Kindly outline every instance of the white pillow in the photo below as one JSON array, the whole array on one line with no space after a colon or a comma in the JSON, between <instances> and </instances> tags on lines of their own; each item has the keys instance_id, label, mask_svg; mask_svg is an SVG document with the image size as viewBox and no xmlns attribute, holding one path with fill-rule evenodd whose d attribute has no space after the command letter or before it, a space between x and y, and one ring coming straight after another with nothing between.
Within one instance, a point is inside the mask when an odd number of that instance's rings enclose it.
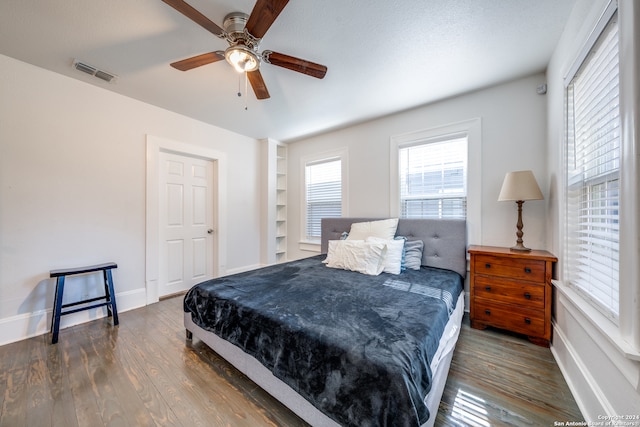
<instances>
[{"instance_id":1,"label":"white pillow","mask_svg":"<svg viewBox=\"0 0 640 427\"><path fill-rule=\"evenodd\" d=\"M386 256L384 262L384 272L394 274L401 274L402 259L404 247L405 239L394 240L396 239L387 240L376 237L370 237L365 241L369 242L382 243L386 244L387 248Z\"/></svg>"},{"instance_id":2,"label":"white pillow","mask_svg":"<svg viewBox=\"0 0 640 427\"><path fill-rule=\"evenodd\" d=\"M384 262L387 249L387 245L383 243L367 242L361 240L357 241L351 240L330 240L328 243L328 250L327 257L324 262L328 267L354 271L369 275L378 275L384 270Z\"/></svg>"},{"instance_id":3,"label":"white pillow","mask_svg":"<svg viewBox=\"0 0 640 427\"><path fill-rule=\"evenodd\" d=\"M350 230L347 240L365 240L369 237L378 237L386 240L390 240L394 238L397 229L398 221L398 217L390 219L366 222L356 223L352 224Z\"/></svg>"}]
</instances>

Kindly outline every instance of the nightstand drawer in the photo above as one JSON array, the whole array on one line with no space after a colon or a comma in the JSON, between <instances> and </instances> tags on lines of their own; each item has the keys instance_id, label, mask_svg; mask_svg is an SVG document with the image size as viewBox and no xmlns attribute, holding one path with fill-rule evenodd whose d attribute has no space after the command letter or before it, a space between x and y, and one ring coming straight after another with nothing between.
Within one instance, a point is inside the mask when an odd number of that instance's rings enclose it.
<instances>
[{"instance_id":1,"label":"nightstand drawer","mask_svg":"<svg viewBox=\"0 0 640 427\"><path fill-rule=\"evenodd\" d=\"M542 336L545 332L545 324L544 313L540 311L515 307L503 306L477 298L474 300L475 306L474 320L499 328L534 336Z\"/></svg>"},{"instance_id":2,"label":"nightstand drawer","mask_svg":"<svg viewBox=\"0 0 640 427\"><path fill-rule=\"evenodd\" d=\"M473 292L475 296L509 304L515 304L528 307L529 308L545 309L545 291L544 284L537 284L496 277L480 276L475 277Z\"/></svg>"},{"instance_id":3,"label":"nightstand drawer","mask_svg":"<svg viewBox=\"0 0 640 427\"><path fill-rule=\"evenodd\" d=\"M513 279L519 279L536 282L545 282L545 261L540 260L522 259L485 255L478 255L474 257L475 261L473 267L475 274L488 275L506 277Z\"/></svg>"}]
</instances>

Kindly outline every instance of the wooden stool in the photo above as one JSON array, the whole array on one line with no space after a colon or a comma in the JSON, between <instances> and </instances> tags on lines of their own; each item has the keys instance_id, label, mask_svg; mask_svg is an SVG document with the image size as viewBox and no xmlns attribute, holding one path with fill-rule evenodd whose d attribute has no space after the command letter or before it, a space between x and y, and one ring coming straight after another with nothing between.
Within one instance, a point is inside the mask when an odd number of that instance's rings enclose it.
<instances>
[{"instance_id":1,"label":"wooden stool","mask_svg":"<svg viewBox=\"0 0 640 427\"><path fill-rule=\"evenodd\" d=\"M98 265L75 268L54 270L50 270L50 278L57 278L51 330L52 334L52 344L57 343L61 316L85 310L103 306L107 306L108 317L113 317L114 326L119 324L111 270L118 267L116 263L110 262ZM62 304L64 290L65 276L103 271L105 296L98 297L67 304ZM105 300L103 302L86 306L79 308L63 311L64 308L89 303L100 300Z\"/></svg>"}]
</instances>

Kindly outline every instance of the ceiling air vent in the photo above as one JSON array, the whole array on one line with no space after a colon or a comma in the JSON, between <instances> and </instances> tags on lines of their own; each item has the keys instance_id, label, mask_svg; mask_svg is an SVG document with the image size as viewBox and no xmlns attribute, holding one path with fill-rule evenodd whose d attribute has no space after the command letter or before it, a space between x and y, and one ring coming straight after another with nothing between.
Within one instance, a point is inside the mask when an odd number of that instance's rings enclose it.
<instances>
[{"instance_id":1,"label":"ceiling air vent","mask_svg":"<svg viewBox=\"0 0 640 427\"><path fill-rule=\"evenodd\" d=\"M73 65L75 69L80 71L91 75L95 77L110 83L114 82L117 78L117 76L103 70L100 70L92 66L77 60L74 60Z\"/></svg>"}]
</instances>

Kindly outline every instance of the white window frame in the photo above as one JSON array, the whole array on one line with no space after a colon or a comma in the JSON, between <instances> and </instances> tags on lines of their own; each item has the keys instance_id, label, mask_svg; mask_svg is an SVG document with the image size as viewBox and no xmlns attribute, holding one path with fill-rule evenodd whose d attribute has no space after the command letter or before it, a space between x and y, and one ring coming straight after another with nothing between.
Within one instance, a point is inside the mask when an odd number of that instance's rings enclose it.
<instances>
[{"instance_id":1,"label":"white window frame","mask_svg":"<svg viewBox=\"0 0 640 427\"><path fill-rule=\"evenodd\" d=\"M591 64L591 55L580 56L565 79L564 87L565 109L564 172L564 208L566 212L563 226L565 230L564 255L565 259L563 277L567 280L572 273L574 279L567 284L572 287L613 322L617 325L619 312L619 302L615 300L607 302L604 296L602 302L593 294L600 288L615 291L619 297L620 279L616 275L614 265L619 270L619 263L610 263L606 260L619 259L619 234L612 234L616 224L598 222L598 217L591 212L598 207L603 211L616 210L619 214L620 190L620 158L607 159L606 166L617 163L618 167L604 171L590 171L587 182L583 181L586 172L575 166L572 177L569 165L571 161L570 148L580 145L574 132L570 132L569 121L575 119L568 111L573 105L574 94L569 95L569 89L585 64ZM590 220L579 222L581 229L588 225L584 237L589 236L586 240L594 249L579 249L582 245L569 245L569 239L579 239L577 227L574 233L570 234L570 219L575 220L576 211L569 211L571 205L585 208L585 203L591 207L587 210ZM588 41L588 52L592 51L615 15L617 8L611 7L603 15L596 30ZM618 195L615 205L598 196L592 200L591 195L611 192L610 185L613 181L617 184L612 191ZM581 262L582 268L589 271L586 278L577 272L580 268L570 264L571 248L584 256L577 256L572 260ZM608 233L599 237L597 232L592 231L594 227L610 229ZM605 159L601 153L594 158L588 157L586 162L592 162L596 159L601 161ZM593 105L586 103L578 105L577 110L581 110L586 105ZM576 193L572 202L569 197L572 192ZM607 213L607 218L616 218L611 213ZM621 226L618 213L617 226ZM620 87L618 82L618 101L620 93ZM601 202L607 202L606 206L601 206ZM581 77L589 78L589 73ZM620 126L620 116L616 122ZM603 185L605 190L598 191ZM618 116L620 112L619 106L617 110ZM613 149L605 154L613 153ZM615 242L609 239L617 238ZM592 206L593 201L598 203ZM611 251L605 256L606 251ZM617 306L611 307L617 302ZM585 154L584 150L579 152Z\"/></svg>"},{"instance_id":2,"label":"white window frame","mask_svg":"<svg viewBox=\"0 0 640 427\"><path fill-rule=\"evenodd\" d=\"M637 216L637 208L640 203L640 193L636 183L640 181L640 161L634 148L638 143L639 132L638 125L633 119L640 107L635 98L640 91L640 86L637 81L638 63L638 54L620 55L620 94L621 142L622 157L620 175L621 180L619 213L620 225L620 307L617 325L574 290L565 282L564 267L559 270L560 280L552 281L560 293L571 301L576 309L604 336L608 338L608 342L616 347L624 357L631 360L640 361L640 312L637 301L640 290L640 269L637 258L640 253L640 226ZM633 14L634 5L624 3L620 5L618 17L620 52L637 52L639 43L635 38L640 29L634 29ZM613 14L618 8L617 1L612 0L608 5L586 40L576 59L566 74L565 81L570 81ZM560 242L563 247L560 253L560 266L567 262L564 256L566 211L560 208ZM562 184L559 188L559 199L563 205L567 197L566 190ZM562 162L563 174L568 160L564 156ZM633 376L634 385L637 377ZM563 147L563 155L567 156Z\"/></svg>"},{"instance_id":3,"label":"white window frame","mask_svg":"<svg viewBox=\"0 0 640 427\"><path fill-rule=\"evenodd\" d=\"M299 175L300 189L300 200L302 201L300 213L300 233L301 239L298 246L300 250L320 253L321 247L321 243L320 239L312 240L306 238L307 221L306 174L306 166L310 164L337 159L341 161L342 212L342 216L349 216L348 201L348 150L345 148L335 150L329 151L301 158Z\"/></svg>"},{"instance_id":4,"label":"white window frame","mask_svg":"<svg viewBox=\"0 0 640 427\"><path fill-rule=\"evenodd\" d=\"M481 118L475 118L469 120L414 132L392 136L390 142L390 216L399 217L401 212L399 162L399 152L401 148L421 143L440 142L445 140L466 137L467 141L467 202L466 210L467 232L467 243L472 244L481 244L481 238L481 157L482 153L481 146L482 141Z\"/></svg>"}]
</instances>

